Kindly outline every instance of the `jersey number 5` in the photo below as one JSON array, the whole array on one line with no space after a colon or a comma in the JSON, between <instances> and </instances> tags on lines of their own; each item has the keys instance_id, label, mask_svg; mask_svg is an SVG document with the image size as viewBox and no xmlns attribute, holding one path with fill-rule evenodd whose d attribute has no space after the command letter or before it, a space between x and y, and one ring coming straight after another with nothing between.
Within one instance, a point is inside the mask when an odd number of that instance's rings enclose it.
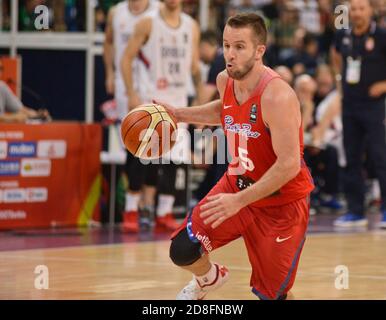
<instances>
[{"instance_id":1,"label":"jersey number 5","mask_svg":"<svg viewBox=\"0 0 386 320\"><path fill-rule=\"evenodd\" d=\"M242 165L245 169L249 171L253 171L255 167L251 159L248 158L248 151L245 149L239 147L238 150L239 157Z\"/></svg>"}]
</instances>

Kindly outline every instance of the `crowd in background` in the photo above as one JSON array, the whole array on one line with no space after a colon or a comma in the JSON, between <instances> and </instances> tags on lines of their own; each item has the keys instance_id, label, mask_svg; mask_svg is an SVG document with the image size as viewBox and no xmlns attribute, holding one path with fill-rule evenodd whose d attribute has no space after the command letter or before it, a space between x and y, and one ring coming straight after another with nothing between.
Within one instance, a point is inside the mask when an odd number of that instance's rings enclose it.
<instances>
[{"instance_id":1,"label":"crowd in background","mask_svg":"<svg viewBox=\"0 0 386 320\"><path fill-rule=\"evenodd\" d=\"M296 91L302 108L305 144L305 159L311 170L317 186L312 199L313 207L326 207L330 209L341 209L344 204L339 199L341 188L341 172L345 165L344 153L342 149L342 124L340 120L340 100L336 85L335 77L329 64L329 51L334 39L335 29L334 23L336 16L333 9L346 1L321 0L211 0L210 5L210 20L207 24L213 35L203 35L202 40L203 49L201 55L202 63L213 67L208 76L208 99L213 98L213 93L210 88L213 84L213 73L221 69L221 34L227 18L236 12L245 11L259 12L266 18L269 34L265 63L276 70ZM20 31L34 31L34 9L37 5L44 4L50 8L50 29L56 31L86 31L86 1L66 0L19 0L19 22L18 26ZM95 31L104 31L108 9L112 6L120 0L98 0L95 12ZM372 5L375 14L374 19L381 26L386 27L386 0L373 0ZM10 1L2 1L2 30L10 30ZM185 0L184 11L197 19L199 15L199 0ZM369 187L370 201L376 202L380 192L371 183ZM372 167L368 165L367 176L371 178ZM211 47L213 54L206 54ZM327 118L326 113L334 115Z\"/></svg>"}]
</instances>

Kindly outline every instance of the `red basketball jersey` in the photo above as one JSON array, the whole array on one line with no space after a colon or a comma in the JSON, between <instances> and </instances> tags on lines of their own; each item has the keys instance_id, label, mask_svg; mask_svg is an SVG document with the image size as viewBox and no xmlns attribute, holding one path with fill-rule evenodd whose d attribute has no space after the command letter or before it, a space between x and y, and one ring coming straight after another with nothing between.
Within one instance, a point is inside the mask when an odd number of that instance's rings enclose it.
<instances>
[{"instance_id":1,"label":"red basketball jersey","mask_svg":"<svg viewBox=\"0 0 386 320\"><path fill-rule=\"evenodd\" d=\"M239 105L235 97L234 90L234 80L229 77L224 94L221 116L222 125L227 137L228 150L232 158L227 173L232 183L237 189L244 189L260 179L269 168L273 165L277 158L273 150L271 137L269 130L264 123L262 119L261 104L261 97L269 81L276 78L280 78L280 76L267 66L256 88L248 100L241 105ZM304 197L312 191L314 187L312 178L306 165L303 158L303 131L300 126L299 133L301 161L301 169L298 175L271 195L265 198L250 204L253 206L273 206L282 205Z\"/></svg>"}]
</instances>

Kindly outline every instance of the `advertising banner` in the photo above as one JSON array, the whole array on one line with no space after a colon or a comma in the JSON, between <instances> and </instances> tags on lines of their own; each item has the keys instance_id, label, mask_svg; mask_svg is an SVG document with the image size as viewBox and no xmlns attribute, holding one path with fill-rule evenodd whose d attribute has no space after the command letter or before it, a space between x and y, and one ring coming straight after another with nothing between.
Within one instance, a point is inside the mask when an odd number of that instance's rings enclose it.
<instances>
[{"instance_id":1,"label":"advertising banner","mask_svg":"<svg viewBox=\"0 0 386 320\"><path fill-rule=\"evenodd\" d=\"M28 227L40 227L86 225L92 220L100 221L99 202L101 190L101 173L100 154L102 143L101 127L97 124L84 124L72 122L54 122L45 124L0 124L0 229L6 229Z\"/></svg>"}]
</instances>

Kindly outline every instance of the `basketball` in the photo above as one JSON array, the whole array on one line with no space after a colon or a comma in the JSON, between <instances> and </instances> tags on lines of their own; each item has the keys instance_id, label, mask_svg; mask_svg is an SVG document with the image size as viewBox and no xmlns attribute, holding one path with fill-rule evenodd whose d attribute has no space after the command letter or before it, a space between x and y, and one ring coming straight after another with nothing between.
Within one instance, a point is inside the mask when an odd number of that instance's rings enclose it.
<instances>
[{"instance_id":1,"label":"basketball","mask_svg":"<svg viewBox=\"0 0 386 320\"><path fill-rule=\"evenodd\" d=\"M170 150L175 145L174 133L177 127L175 119L163 106L155 104L145 104L137 107L128 113L121 123L121 134L123 142L128 151L138 158L147 159L154 159L158 158Z\"/></svg>"}]
</instances>

